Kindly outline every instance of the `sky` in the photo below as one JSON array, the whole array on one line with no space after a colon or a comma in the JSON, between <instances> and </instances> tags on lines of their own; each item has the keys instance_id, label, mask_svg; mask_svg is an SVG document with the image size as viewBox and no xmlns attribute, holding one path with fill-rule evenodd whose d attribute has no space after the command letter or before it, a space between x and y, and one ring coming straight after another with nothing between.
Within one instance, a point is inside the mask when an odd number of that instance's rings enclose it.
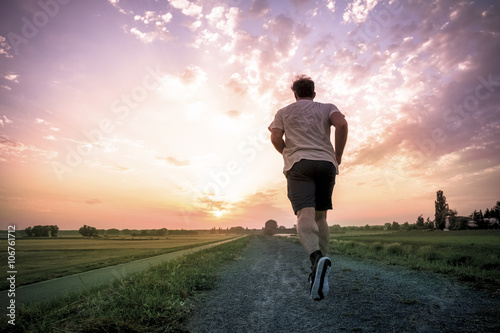
<instances>
[{"instance_id":1,"label":"sky","mask_svg":"<svg viewBox=\"0 0 500 333\"><path fill-rule=\"evenodd\" d=\"M295 101L289 86L297 74L308 74L316 83L316 101L335 104L349 122L349 137L334 189L334 210L328 213L328 224L355 225L414 222L420 214L433 220L436 191L443 190L449 206L463 216L493 207L500 198L500 7L498 1L256 0L99 0L54 0L26 1L2 0L0 7L0 227L15 224L18 230L35 225L57 224L63 230L89 225L99 228L166 229L205 229L236 226L261 229L269 218L288 228L297 222L287 198L282 156L272 147L267 129L277 110Z\"/></svg>"}]
</instances>

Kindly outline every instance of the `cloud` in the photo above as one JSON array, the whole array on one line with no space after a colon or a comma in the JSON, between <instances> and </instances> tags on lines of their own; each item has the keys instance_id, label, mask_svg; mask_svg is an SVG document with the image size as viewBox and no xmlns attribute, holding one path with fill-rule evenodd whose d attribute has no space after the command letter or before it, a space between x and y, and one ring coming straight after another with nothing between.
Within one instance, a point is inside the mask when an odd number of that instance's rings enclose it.
<instances>
[{"instance_id":1,"label":"cloud","mask_svg":"<svg viewBox=\"0 0 500 333\"><path fill-rule=\"evenodd\" d=\"M2 36L0 36L0 56L3 56L7 58L13 58L13 56L11 53L11 46L6 42L6 38Z\"/></svg>"},{"instance_id":2,"label":"cloud","mask_svg":"<svg viewBox=\"0 0 500 333\"><path fill-rule=\"evenodd\" d=\"M269 13L270 13L271 9L269 4L267 0L252 0L252 2L249 11L248 9L248 13L251 17L256 18L262 17Z\"/></svg>"},{"instance_id":3,"label":"cloud","mask_svg":"<svg viewBox=\"0 0 500 333\"><path fill-rule=\"evenodd\" d=\"M58 153L56 152L41 149L35 146L16 141L5 135L0 135L0 156L2 156L4 161L5 161L7 157L12 159L17 158L21 158L22 163L26 163L30 160L40 160L40 158L44 160L51 160L57 157Z\"/></svg>"},{"instance_id":4,"label":"cloud","mask_svg":"<svg viewBox=\"0 0 500 333\"><path fill-rule=\"evenodd\" d=\"M122 14L125 14L128 15L133 13L130 11L128 12L119 5L119 1L121 0L108 0L111 5L119 10Z\"/></svg>"},{"instance_id":5,"label":"cloud","mask_svg":"<svg viewBox=\"0 0 500 333\"><path fill-rule=\"evenodd\" d=\"M343 15L344 22L361 23L365 21L368 16L369 12L378 4L378 0L356 0L350 3L349 3Z\"/></svg>"},{"instance_id":6,"label":"cloud","mask_svg":"<svg viewBox=\"0 0 500 333\"><path fill-rule=\"evenodd\" d=\"M172 18L172 14L168 12L169 13L163 14L159 14L153 11L147 11L142 15L136 15L134 16L134 20L139 21L141 21L146 25L152 24L157 25L161 25L164 23L168 23L170 22Z\"/></svg>"},{"instance_id":7,"label":"cloud","mask_svg":"<svg viewBox=\"0 0 500 333\"><path fill-rule=\"evenodd\" d=\"M202 6L199 6L187 0L168 0L171 6L181 11L184 15L194 17L199 17L201 14L202 10Z\"/></svg>"},{"instance_id":8,"label":"cloud","mask_svg":"<svg viewBox=\"0 0 500 333\"><path fill-rule=\"evenodd\" d=\"M18 74L10 73L6 75L5 74L4 79L5 79L15 83L19 83L19 79L18 81L19 76Z\"/></svg>"},{"instance_id":9,"label":"cloud","mask_svg":"<svg viewBox=\"0 0 500 333\"><path fill-rule=\"evenodd\" d=\"M128 16L133 16L134 23L132 27L127 24L122 27L124 31L133 35L144 43L149 44L156 40L169 41L174 40L177 38L171 34L167 26L172 20L173 16L170 12L166 12L147 10L140 14L136 13L132 10L127 11L120 6L118 1L110 1L110 3L122 13Z\"/></svg>"},{"instance_id":10,"label":"cloud","mask_svg":"<svg viewBox=\"0 0 500 333\"><path fill-rule=\"evenodd\" d=\"M187 65L183 71L174 75L168 74L161 77L161 86L156 90L162 98L175 101L184 101L189 97L193 95L199 95L199 90L207 80L207 74L201 67L194 65Z\"/></svg>"},{"instance_id":11,"label":"cloud","mask_svg":"<svg viewBox=\"0 0 500 333\"><path fill-rule=\"evenodd\" d=\"M236 110L229 110L231 111L227 111L226 114L231 118L238 118L241 114L242 113Z\"/></svg>"},{"instance_id":12,"label":"cloud","mask_svg":"<svg viewBox=\"0 0 500 333\"><path fill-rule=\"evenodd\" d=\"M165 160L168 164L172 166L181 167L190 166L191 164L189 160L181 160L174 157L168 156L170 157L158 157L158 159L163 160Z\"/></svg>"},{"instance_id":13,"label":"cloud","mask_svg":"<svg viewBox=\"0 0 500 333\"><path fill-rule=\"evenodd\" d=\"M333 12L335 12L335 7L336 1L332 0L330 0L329 2L328 0L327 7L327 8Z\"/></svg>"},{"instance_id":14,"label":"cloud","mask_svg":"<svg viewBox=\"0 0 500 333\"><path fill-rule=\"evenodd\" d=\"M219 33L215 32L212 32L207 29L203 29L196 37L195 42L190 45L195 48L199 48L204 45L211 45L218 41L221 37Z\"/></svg>"},{"instance_id":15,"label":"cloud","mask_svg":"<svg viewBox=\"0 0 500 333\"><path fill-rule=\"evenodd\" d=\"M8 118L4 115L0 118L0 127L4 127L5 124L12 124L13 122L12 120Z\"/></svg>"},{"instance_id":16,"label":"cloud","mask_svg":"<svg viewBox=\"0 0 500 333\"><path fill-rule=\"evenodd\" d=\"M275 50L282 55L287 55L292 48L292 46L294 43L294 36L293 32L294 30L295 22L292 18L287 16L282 13L268 23L266 27L268 32L277 37L277 41L274 45Z\"/></svg>"},{"instance_id":17,"label":"cloud","mask_svg":"<svg viewBox=\"0 0 500 333\"><path fill-rule=\"evenodd\" d=\"M213 199L213 196L207 195L198 199L199 202L205 210L209 212L216 211L223 211L228 209L229 207L228 203L227 203L222 200L217 200Z\"/></svg>"},{"instance_id":18,"label":"cloud","mask_svg":"<svg viewBox=\"0 0 500 333\"><path fill-rule=\"evenodd\" d=\"M12 139L4 135L1 135L0 138L0 146L13 148L16 149L22 150L26 149L24 145L22 143L13 141Z\"/></svg>"},{"instance_id":19,"label":"cloud","mask_svg":"<svg viewBox=\"0 0 500 333\"><path fill-rule=\"evenodd\" d=\"M48 125L49 123L49 122L45 120L40 118L36 118L35 121L37 124L41 124Z\"/></svg>"},{"instance_id":20,"label":"cloud","mask_svg":"<svg viewBox=\"0 0 500 333\"><path fill-rule=\"evenodd\" d=\"M86 200L85 203L90 205L101 204L102 202L98 199L88 199L90 200Z\"/></svg>"},{"instance_id":21,"label":"cloud","mask_svg":"<svg viewBox=\"0 0 500 333\"><path fill-rule=\"evenodd\" d=\"M239 94L245 94L247 90L247 84L249 83L242 79L241 75L238 73L233 73L230 78L228 82L224 85Z\"/></svg>"},{"instance_id":22,"label":"cloud","mask_svg":"<svg viewBox=\"0 0 500 333\"><path fill-rule=\"evenodd\" d=\"M381 166L394 156L404 160L406 172L418 172L419 177L427 177L428 181L438 176L447 177L434 171L436 161L443 161L444 156L454 156L455 165L444 168L449 176L465 172L487 170L494 166L497 161L490 156L498 156L500 116L497 109L500 102L500 66L494 55L500 53L500 45L497 40L500 26L497 22L500 11L491 8L485 11L466 2L440 2L434 8L424 8L414 4L407 4L419 23L395 21L388 29L391 42L387 52L382 52L376 43L366 43L367 53L373 55L366 60L347 50L337 51L336 60L347 63L351 61L358 62L360 67L352 66L348 71L352 77L351 82L361 88L356 107L367 110L358 115L371 120L370 127L365 127L357 137L365 136L353 151L352 165ZM497 29L497 35L492 33L492 29ZM363 104L362 99L372 103ZM426 174L420 170L429 170ZM412 37L406 35L411 31Z\"/></svg>"},{"instance_id":23,"label":"cloud","mask_svg":"<svg viewBox=\"0 0 500 333\"><path fill-rule=\"evenodd\" d=\"M161 24L155 24L152 29L153 31L146 32L142 31L135 27L129 29L130 33L146 44L151 43L156 40L162 40L167 41L175 39L166 27Z\"/></svg>"}]
</instances>

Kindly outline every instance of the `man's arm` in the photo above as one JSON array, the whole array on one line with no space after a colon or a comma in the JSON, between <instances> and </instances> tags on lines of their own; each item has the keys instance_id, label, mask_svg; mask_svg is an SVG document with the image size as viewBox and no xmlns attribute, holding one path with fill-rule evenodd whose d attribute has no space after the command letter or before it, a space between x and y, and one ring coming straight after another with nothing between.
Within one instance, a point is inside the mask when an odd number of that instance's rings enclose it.
<instances>
[{"instance_id":1,"label":"man's arm","mask_svg":"<svg viewBox=\"0 0 500 333\"><path fill-rule=\"evenodd\" d=\"M335 112L330 115L330 121L331 125L335 127L335 149L336 159L339 165L341 163L342 157L346 143L348 135L348 124L345 119L344 115L339 112Z\"/></svg>"},{"instance_id":2,"label":"man's arm","mask_svg":"<svg viewBox=\"0 0 500 333\"><path fill-rule=\"evenodd\" d=\"M271 141L273 145L280 154L283 154L283 151L286 146L284 139L283 140L284 131L278 128L272 128L271 130L270 128L271 134Z\"/></svg>"}]
</instances>

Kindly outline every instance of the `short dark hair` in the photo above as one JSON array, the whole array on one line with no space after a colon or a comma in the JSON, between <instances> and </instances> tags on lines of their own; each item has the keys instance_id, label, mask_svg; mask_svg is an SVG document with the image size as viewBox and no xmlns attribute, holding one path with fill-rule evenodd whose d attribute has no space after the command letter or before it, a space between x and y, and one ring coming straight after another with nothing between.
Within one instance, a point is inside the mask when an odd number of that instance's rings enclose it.
<instances>
[{"instance_id":1,"label":"short dark hair","mask_svg":"<svg viewBox=\"0 0 500 333\"><path fill-rule=\"evenodd\" d=\"M314 89L315 91L314 82L311 78L305 75L300 75L295 78L295 79L291 87L291 90L295 92L299 98L313 98L314 96Z\"/></svg>"}]
</instances>

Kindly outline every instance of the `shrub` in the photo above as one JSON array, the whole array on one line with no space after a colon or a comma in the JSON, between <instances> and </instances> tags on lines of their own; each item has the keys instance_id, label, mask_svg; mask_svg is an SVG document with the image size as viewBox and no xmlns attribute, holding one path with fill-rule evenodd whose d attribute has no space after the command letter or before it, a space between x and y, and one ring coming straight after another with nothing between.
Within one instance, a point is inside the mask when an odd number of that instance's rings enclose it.
<instances>
[{"instance_id":1,"label":"shrub","mask_svg":"<svg viewBox=\"0 0 500 333\"><path fill-rule=\"evenodd\" d=\"M447 263L453 266L458 266L471 265L473 260L472 256L464 255L456 254L458 255L451 255L451 256L447 258Z\"/></svg>"},{"instance_id":2,"label":"shrub","mask_svg":"<svg viewBox=\"0 0 500 333\"><path fill-rule=\"evenodd\" d=\"M374 242L371 244L371 248L375 251L378 252L382 251L384 247L382 243L380 242Z\"/></svg>"},{"instance_id":3,"label":"shrub","mask_svg":"<svg viewBox=\"0 0 500 333\"><path fill-rule=\"evenodd\" d=\"M426 246L421 246L416 252L417 256L422 258L426 260L427 261L435 261L440 259L440 257L438 253L433 245L424 245Z\"/></svg>"},{"instance_id":4,"label":"shrub","mask_svg":"<svg viewBox=\"0 0 500 333\"><path fill-rule=\"evenodd\" d=\"M390 243L392 244L387 244L385 247L386 253L390 254L391 255L404 255L404 251L402 246L401 243Z\"/></svg>"}]
</instances>

